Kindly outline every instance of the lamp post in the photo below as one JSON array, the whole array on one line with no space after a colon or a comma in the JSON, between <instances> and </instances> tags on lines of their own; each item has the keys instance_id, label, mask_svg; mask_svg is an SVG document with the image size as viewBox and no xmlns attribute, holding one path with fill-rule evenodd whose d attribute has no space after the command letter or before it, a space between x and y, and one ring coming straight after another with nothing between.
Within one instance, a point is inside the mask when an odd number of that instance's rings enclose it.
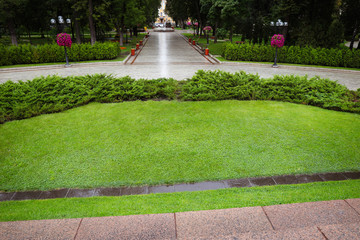
<instances>
[{"instance_id":1,"label":"lamp post","mask_svg":"<svg viewBox=\"0 0 360 240\"><path fill-rule=\"evenodd\" d=\"M64 19L62 16L58 16L56 21L56 19L54 19L54 18L50 20L51 25L53 26L57 25L58 33L65 31L64 30L65 26L69 26L67 25L71 24L71 19L67 18L68 19Z\"/></svg>"},{"instance_id":2,"label":"lamp post","mask_svg":"<svg viewBox=\"0 0 360 240\"><path fill-rule=\"evenodd\" d=\"M284 42L284 36L278 34L280 29L288 26L288 22L282 22L281 18L276 21L278 22L270 22L270 26L275 28L275 35L272 37L271 44L276 49L275 51L275 55L274 64L271 66L274 68L278 68L277 62L278 48L280 48L283 46Z\"/></svg>"}]
</instances>

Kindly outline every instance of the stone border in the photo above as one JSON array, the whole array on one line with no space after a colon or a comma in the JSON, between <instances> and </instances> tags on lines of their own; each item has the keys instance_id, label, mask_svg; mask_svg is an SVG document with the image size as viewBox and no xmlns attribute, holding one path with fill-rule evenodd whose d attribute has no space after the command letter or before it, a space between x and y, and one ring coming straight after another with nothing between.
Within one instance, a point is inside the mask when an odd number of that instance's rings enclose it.
<instances>
[{"instance_id":1,"label":"stone border","mask_svg":"<svg viewBox=\"0 0 360 240\"><path fill-rule=\"evenodd\" d=\"M141 194L171 193L189 191L197 191L212 190L230 188L239 188L259 186L280 185L299 184L315 182L336 181L360 179L360 172L340 172L338 173L326 173L312 174L290 175L267 177L261 177L234 179L218 181L211 181L195 183L190 183L170 185L152 186L121 187L115 188L76 189L70 188L48 191L36 191L14 192L0 192L0 201L25 200L64 198L81 197L108 196L143 195Z\"/></svg>"}]
</instances>

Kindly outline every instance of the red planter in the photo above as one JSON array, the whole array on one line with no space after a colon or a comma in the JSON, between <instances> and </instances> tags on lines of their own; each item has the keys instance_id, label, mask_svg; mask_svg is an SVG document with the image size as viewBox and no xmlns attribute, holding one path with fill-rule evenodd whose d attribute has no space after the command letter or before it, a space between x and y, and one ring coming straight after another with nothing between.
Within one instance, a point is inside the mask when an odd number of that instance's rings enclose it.
<instances>
[{"instance_id":1,"label":"red planter","mask_svg":"<svg viewBox=\"0 0 360 240\"><path fill-rule=\"evenodd\" d=\"M139 46L140 46L138 42L136 45L136 50L139 50Z\"/></svg>"},{"instance_id":2,"label":"red planter","mask_svg":"<svg viewBox=\"0 0 360 240\"><path fill-rule=\"evenodd\" d=\"M205 55L208 56L209 54L209 49L207 47L205 50Z\"/></svg>"},{"instance_id":3,"label":"red planter","mask_svg":"<svg viewBox=\"0 0 360 240\"><path fill-rule=\"evenodd\" d=\"M135 56L135 49L132 48L131 51L131 56Z\"/></svg>"},{"instance_id":4,"label":"red planter","mask_svg":"<svg viewBox=\"0 0 360 240\"><path fill-rule=\"evenodd\" d=\"M143 44L143 41L141 39L140 41L140 46L144 45Z\"/></svg>"},{"instance_id":5,"label":"red planter","mask_svg":"<svg viewBox=\"0 0 360 240\"><path fill-rule=\"evenodd\" d=\"M194 39L192 43L194 45L196 45L196 41Z\"/></svg>"},{"instance_id":6,"label":"red planter","mask_svg":"<svg viewBox=\"0 0 360 240\"><path fill-rule=\"evenodd\" d=\"M192 39L190 37L189 39L189 43L191 43Z\"/></svg>"}]
</instances>

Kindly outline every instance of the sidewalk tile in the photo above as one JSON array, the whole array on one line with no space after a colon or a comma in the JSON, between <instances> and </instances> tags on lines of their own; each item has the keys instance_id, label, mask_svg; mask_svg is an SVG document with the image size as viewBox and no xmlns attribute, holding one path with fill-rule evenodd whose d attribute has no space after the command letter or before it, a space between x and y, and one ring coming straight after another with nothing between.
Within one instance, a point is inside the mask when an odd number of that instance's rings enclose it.
<instances>
[{"instance_id":1,"label":"sidewalk tile","mask_svg":"<svg viewBox=\"0 0 360 240\"><path fill-rule=\"evenodd\" d=\"M353 240L360 239L360 224L358 223L355 223L351 224L339 224L335 225L319 226L319 227L325 236L330 240L336 240L334 239L343 240Z\"/></svg>"},{"instance_id":2,"label":"sidewalk tile","mask_svg":"<svg viewBox=\"0 0 360 240\"><path fill-rule=\"evenodd\" d=\"M226 188L225 182L221 181L222 182L204 182L196 183L182 184L174 185L175 191L175 192L190 191L197 191L210 190L214 190L219 189Z\"/></svg>"},{"instance_id":3,"label":"sidewalk tile","mask_svg":"<svg viewBox=\"0 0 360 240\"><path fill-rule=\"evenodd\" d=\"M360 214L360 198L356 199L347 199L346 202L352 206L357 212L358 213Z\"/></svg>"},{"instance_id":4,"label":"sidewalk tile","mask_svg":"<svg viewBox=\"0 0 360 240\"><path fill-rule=\"evenodd\" d=\"M119 196L121 195L120 188L97 188L99 189L95 189L93 197L94 196Z\"/></svg>"},{"instance_id":5,"label":"sidewalk tile","mask_svg":"<svg viewBox=\"0 0 360 240\"><path fill-rule=\"evenodd\" d=\"M273 179L276 183L277 184L283 185L284 184L297 184L298 182L298 178L297 180L296 176L292 175L285 175L283 176L274 176Z\"/></svg>"},{"instance_id":6,"label":"sidewalk tile","mask_svg":"<svg viewBox=\"0 0 360 240\"><path fill-rule=\"evenodd\" d=\"M320 177L325 181L337 181L346 180L346 178L343 174L339 173L326 173L324 174L319 174Z\"/></svg>"},{"instance_id":7,"label":"sidewalk tile","mask_svg":"<svg viewBox=\"0 0 360 240\"><path fill-rule=\"evenodd\" d=\"M68 193L69 189L59 189L61 190L46 191L42 192L39 198L40 199L46 199L61 198L65 198L66 194Z\"/></svg>"},{"instance_id":8,"label":"sidewalk tile","mask_svg":"<svg viewBox=\"0 0 360 240\"><path fill-rule=\"evenodd\" d=\"M317 228L313 227L313 228L290 229L289 230L273 231L274 230L268 231L250 232L238 235L230 235L226 236L216 237L198 238L204 240L213 240L217 239L226 240L263 240L326 240L321 233Z\"/></svg>"},{"instance_id":9,"label":"sidewalk tile","mask_svg":"<svg viewBox=\"0 0 360 240\"><path fill-rule=\"evenodd\" d=\"M360 217L345 201L341 200L337 200L333 201L323 202L303 203L282 205L270 206L263 207L273 225L276 230L290 228L296 228L309 227L321 225L337 224L342 223L349 223L360 222Z\"/></svg>"},{"instance_id":10,"label":"sidewalk tile","mask_svg":"<svg viewBox=\"0 0 360 240\"><path fill-rule=\"evenodd\" d=\"M226 181L227 185L231 188L235 188L250 187L252 186L247 178L243 178L245 179L238 179L228 180Z\"/></svg>"},{"instance_id":11,"label":"sidewalk tile","mask_svg":"<svg viewBox=\"0 0 360 240\"><path fill-rule=\"evenodd\" d=\"M27 191L25 192L16 192L12 199L13 200L23 200L34 199L38 199L40 197L41 191Z\"/></svg>"},{"instance_id":12,"label":"sidewalk tile","mask_svg":"<svg viewBox=\"0 0 360 240\"><path fill-rule=\"evenodd\" d=\"M149 240L154 239L158 240L163 239L176 239L175 228L174 213L169 214L162 214L129 216L111 217L84 218L78 232L76 239L144 239Z\"/></svg>"},{"instance_id":13,"label":"sidewalk tile","mask_svg":"<svg viewBox=\"0 0 360 240\"><path fill-rule=\"evenodd\" d=\"M67 194L66 197L67 198L72 198L77 197L75 198L92 197L94 194L94 189L70 189Z\"/></svg>"},{"instance_id":14,"label":"sidewalk tile","mask_svg":"<svg viewBox=\"0 0 360 240\"><path fill-rule=\"evenodd\" d=\"M2 193L4 192L0 193L0 201L7 201L11 200L11 199L14 195L14 193Z\"/></svg>"},{"instance_id":15,"label":"sidewalk tile","mask_svg":"<svg viewBox=\"0 0 360 240\"><path fill-rule=\"evenodd\" d=\"M121 188L121 195L136 195L147 194L148 192L148 187L123 187L125 188Z\"/></svg>"},{"instance_id":16,"label":"sidewalk tile","mask_svg":"<svg viewBox=\"0 0 360 240\"><path fill-rule=\"evenodd\" d=\"M296 175L296 177L298 181L298 183L306 183L317 182L321 182L324 180L317 175Z\"/></svg>"},{"instance_id":17,"label":"sidewalk tile","mask_svg":"<svg viewBox=\"0 0 360 240\"><path fill-rule=\"evenodd\" d=\"M151 186L153 187L148 187L148 189L149 193L154 193L152 194L161 193L173 193L174 191L174 186Z\"/></svg>"},{"instance_id":18,"label":"sidewalk tile","mask_svg":"<svg viewBox=\"0 0 360 240\"><path fill-rule=\"evenodd\" d=\"M250 183L254 186L261 186L276 185L276 184L272 178L270 177L265 177L263 178L249 178Z\"/></svg>"},{"instance_id":19,"label":"sidewalk tile","mask_svg":"<svg viewBox=\"0 0 360 240\"><path fill-rule=\"evenodd\" d=\"M74 239L78 227L81 219L62 219L58 220L41 220L27 221L5 222L0 222L0 239L12 240L19 239L55 239L59 240L64 239Z\"/></svg>"},{"instance_id":20,"label":"sidewalk tile","mask_svg":"<svg viewBox=\"0 0 360 240\"><path fill-rule=\"evenodd\" d=\"M346 175L344 176L347 177L349 179L360 179L360 172L347 172L342 174Z\"/></svg>"},{"instance_id":21,"label":"sidewalk tile","mask_svg":"<svg viewBox=\"0 0 360 240\"><path fill-rule=\"evenodd\" d=\"M247 208L231 209L215 210L192 212L188 212L176 213L177 233L179 239L189 239L206 238L210 237L217 238L220 236L235 235L251 231L256 231L273 230L261 207L245 207Z\"/></svg>"}]
</instances>

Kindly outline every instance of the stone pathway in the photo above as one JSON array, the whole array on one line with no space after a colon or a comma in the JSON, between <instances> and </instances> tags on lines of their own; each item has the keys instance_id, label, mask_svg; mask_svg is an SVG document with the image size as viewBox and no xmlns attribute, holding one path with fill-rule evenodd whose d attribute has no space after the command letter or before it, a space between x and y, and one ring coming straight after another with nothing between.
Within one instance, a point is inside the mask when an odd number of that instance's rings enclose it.
<instances>
[{"instance_id":1,"label":"stone pathway","mask_svg":"<svg viewBox=\"0 0 360 240\"><path fill-rule=\"evenodd\" d=\"M307 203L301 203L260 207L249 207L230 209L144 215L71 219L4 222L0 222L0 239L119 239L140 239L149 240L154 239L158 240L163 239L307 239L311 240L322 239L332 239L351 240L360 239L360 199L339 200Z\"/></svg>"},{"instance_id":2,"label":"stone pathway","mask_svg":"<svg viewBox=\"0 0 360 240\"><path fill-rule=\"evenodd\" d=\"M35 199L71 198L76 197L81 198L85 197L104 196L114 196L137 195L145 194L168 193L191 191L197 191L212 190L228 188L239 188L259 186L298 184L327 181L336 181L360 179L360 172L344 172L342 173L330 173L314 174L310 175L306 174L277 176L271 177L245 178L217 181L213 181L181 184L156 186L132 187L107 188L85 189L61 189L49 191L36 191L14 192L0 192L0 201L24 200Z\"/></svg>"}]
</instances>

